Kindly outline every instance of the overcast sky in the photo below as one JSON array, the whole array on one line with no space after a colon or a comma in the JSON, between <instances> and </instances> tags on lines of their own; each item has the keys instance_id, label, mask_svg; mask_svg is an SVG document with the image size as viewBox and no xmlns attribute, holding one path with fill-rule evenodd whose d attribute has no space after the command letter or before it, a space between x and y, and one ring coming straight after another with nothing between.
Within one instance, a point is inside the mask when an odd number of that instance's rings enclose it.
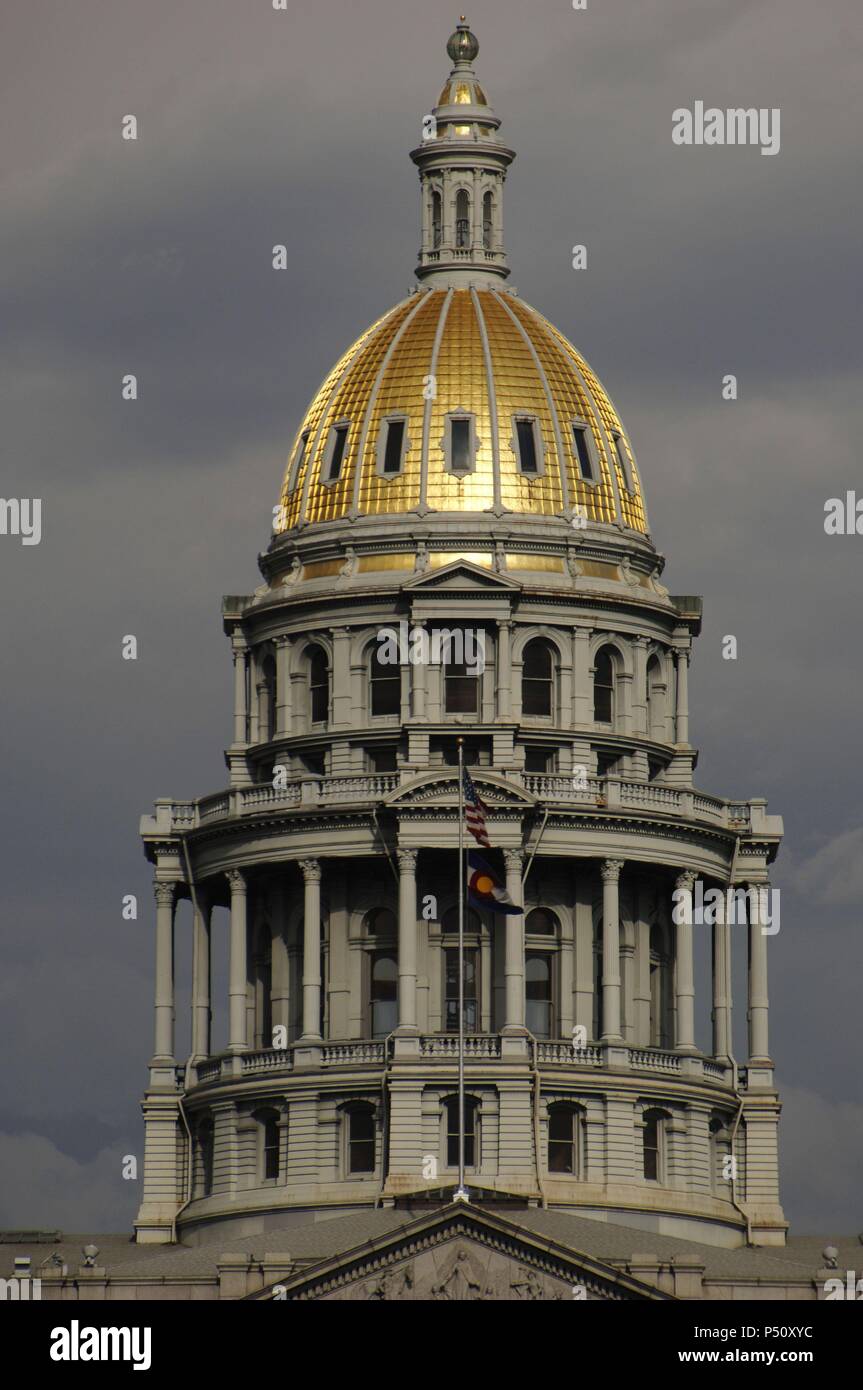
<instances>
[{"instance_id":1,"label":"overcast sky","mask_svg":"<svg viewBox=\"0 0 863 1390\"><path fill-rule=\"evenodd\" d=\"M0 1226L130 1230L140 1186L121 1180L121 1156L143 1151L139 1103L152 1041L153 895L136 828L157 795L196 796L223 787L232 698L230 653L220 628L220 595L253 590L289 445L308 400L338 354L412 284L419 220L417 175L407 156L450 68L444 47L459 11L429 0L323 0L275 12L267 0L5 0L0 82L3 496L43 498L42 544L0 536L3 607L3 920ZM584 13L565 0L476 0L467 13L482 46L476 68L518 157L507 183L506 240L518 290L574 340L609 388L637 449L652 524L672 592L703 594L706 616L691 675L692 738L701 749L697 786L732 797L764 795L787 829L774 880L781 890L781 933L770 941L771 1049L785 1106L781 1131L784 1205L798 1233L848 1234L863 1229L859 1179L863 1134L859 1031L863 874L859 619L862 537L824 535L824 501L860 488L860 80L863 26L858 0L589 0ZM781 151L673 145L671 112L694 103L781 109ZM121 402L121 376L138 374L140 401ZM140 921L121 920L125 893L140 895ZM289 271L271 270L273 244L290 247ZM121 660L121 638L138 636L139 661ZM739 400L721 400L724 374L738 375ZM721 660L723 635L738 636L739 660ZM120 139L125 114L138 117L138 142ZM573 244L588 246L588 269L571 270Z\"/></svg>"}]
</instances>

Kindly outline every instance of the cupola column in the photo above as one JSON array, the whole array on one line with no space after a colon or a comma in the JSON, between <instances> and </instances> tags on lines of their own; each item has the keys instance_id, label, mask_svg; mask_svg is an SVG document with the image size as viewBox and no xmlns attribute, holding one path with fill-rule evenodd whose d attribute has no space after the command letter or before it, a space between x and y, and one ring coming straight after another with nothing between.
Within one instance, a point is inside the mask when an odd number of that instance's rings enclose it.
<instances>
[{"instance_id":1,"label":"cupola column","mask_svg":"<svg viewBox=\"0 0 863 1390\"><path fill-rule=\"evenodd\" d=\"M416 874L417 851L400 849L397 854L399 870L398 972L398 1029L403 1032L416 1032L417 926L417 897Z\"/></svg>"},{"instance_id":2,"label":"cupola column","mask_svg":"<svg viewBox=\"0 0 863 1390\"><path fill-rule=\"evenodd\" d=\"M676 670L677 674L676 689L675 744L688 746L689 740L688 666L689 662L689 652L679 648L676 653Z\"/></svg>"},{"instance_id":3,"label":"cupola column","mask_svg":"<svg viewBox=\"0 0 863 1390\"><path fill-rule=\"evenodd\" d=\"M275 725L277 734L288 734L290 730L290 700L291 696L289 666L290 642L288 636L280 636L276 642L276 708Z\"/></svg>"},{"instance_id":4,"label":"cupola column","mask_svg":"<svg viewBox=\"0 0 863 1390\"><path fill-rule=\"evenodd\" d=\"M713 1011L712 1016L712 1044L714 1057L727 1060L731 1055L732 1027L731 966L731 941L730 924L726 921L726 913L719 913L712 928Z\"/></svg>"},{"instance_id":5,"label":"cupola column","mask_svg":"<svg viewBox=\"0 0 863 1390\"><path fill-rule=\"evenodd\" d=\"M287 929L286 910L286 890L283 882L274 890L271 927L271 1009L273 1028L281 1026L287 1030L289 1023L290 966L286 934ZM266 1045L271 1045L272 1039Z\"/></svg>"},{"instance_id":6,"label":"cupola column","mask_svg":"<svg viewBox=\"0 0 863 1390\"><path fill-rule=\"evenodd\" d=\"M508 719L511 714L511 686L512 680L511 657L511 645L512 627L510 621L499 621L498 626L498 651L497 678L498 716L503 719Z\"/></svg>"},{"instance_id":7,"label":"cupola column","mask_svg":"<svg viewBox=\"0 0 863 1390\"><path fill-rule=\"evenodd\" d=\"M523 914L506 914L505 922L505 1032L525 1032L524 936ZM506 889L513 902L519 905L523 903L522 877L523 855L520 850L505 850Z\"/></svg>"},{"instance_id":8,"label":"cupola column","mask_svg":"<svg viewBox=\"0 0 863 1390\"><path fill-rule=\"evenodd\" d=\"M177 886L175 882L154 881L154 890L156 905L155 1021L155 1034L154 1055L151 1066L171 1068L174 1064L174 920Z\"/></svg>"},{"instance_id":9,"label":"cupola column","mask_svg":"<svg viewBox=\"0 0 863 1390\"><path fill-rule=\"evenodd\" d=\"M232 650L234 666L234 743L239 746L248 742L247 666L247 646L241 634L235 632L232 641Z\"/></svg>"},{"instance_id":10,"label":"cupola column","mask_svg":"<svg viewBox=\"0 0 863 1390\"><path fill-rule=\"evenodd\" d=\"M676 1010L677 1032L675 1045L678 1052L691 1053L696 1052L694 1034L694 970L692 910L683 913L683 919L676 924ZM684 872L677 877L675 885L676 890L687 895L684 901L691 905L695 874L691 872Z\"/></svg>"},{"instance_id":11,"label":"cupola column","mask_svg":"<svg viewBox=\"0 0 863 1390\"><path fill-rule=\"evenodd\" d=\"M768 1031L767 935L764 909L768 900L769 886L764 883L747 885L747 906L749 945L748 991L749 1063L769 1064Z\"/></svg>"},{"instance_id":12,"label":"cupola column","mask_svg":"<svg viewBox=\"0 0 863 1390\"><path fill-rule=\"evenodd\" d=\"M601 863L601 874L603 886L603 913L602 924L603 958L602 993L603 1007L602 1042L621 1042L621 998L619 880L625 860L609 859Z\"/></svg>"},{"instance_id":13,"label":"cupola column","mask_svg":"<svg viewBox=\"0 0 863 1390\"><path fill-rule=\"evenodd\" d=\"M234 1054L248 1050L247 1028L247 885L245 876L240 870L231 870L226 875L230 886L231 898L229 980L229 1033L228 1050Z\"/></svg>"},{"instance_id":14,"label":"cupola column","mask_svg":"<svg viewBox=\"0 0 863 1390\"><path fill-rule=\"evenodd\" d=\"M316 860L299 861L304 883L304 937L303 960L303 1041L321 1041L320 1016L321 994L321 864Z\"/></svg>"},{"instance_id":15,"label":"cupola column","mask_svg":"<svg viewBox=\"0 0 863 1390\"><path fill-rule=\"evenodd\" d=\"M193 926L192 993L192 1029L191 1050L193 1060L204 1059L211 1053L211 903L208 895L197 888L194 896Z\"/></svg>"}]
</instances>

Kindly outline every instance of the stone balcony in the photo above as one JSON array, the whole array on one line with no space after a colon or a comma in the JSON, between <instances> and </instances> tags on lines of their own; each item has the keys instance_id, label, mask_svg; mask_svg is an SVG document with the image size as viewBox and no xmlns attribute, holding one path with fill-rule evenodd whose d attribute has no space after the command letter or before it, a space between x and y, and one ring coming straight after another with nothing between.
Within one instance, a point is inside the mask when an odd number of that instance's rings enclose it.
<instances>
[{"instance_id":1,"label":"stone balcony","mask_svg":"<svg viewBox=\"0 0 863 1390\"><path fill-rule=\"evenodd\" d=\"M615 776L578 778L562 775L524 773L519 771L475 768L472 775L479 782L486 776L504 786L517 787L541 805L667 817L739 832L772 832L774 817L766 816L764 800L734 801L709 795L690 789L623 779ZM290 810L379 805L418 778L412 771L390 773L295 777L283 789L264 784L233 788L186 803L165 798L156 802L156 816L142 818L143 835L185 832L244 817ZM455 777L455 769L435 769L442 778Z\"/></svg>"},{"instance_id":2,"label":"stone balcony","mask_svg":"<svg viewBox=\"0 0 863 1390\"><path fill-rule=\"evenodd\" d=\"M524 1045L512 1051L505 1046L509 1040L499 1033L465 1036L465 1063L468 1071L492 1063L530 1062L542 1072L556 1075L599 1072L630 1073L656 1079L673 1077L694 1082L708 1082L731 1090L733 1084L732 1066L714 1059L662 1049L635 1047L625 1044L588 1044L577 1048L565 1040L518 1039ZM406 1055L393 1037L383 1040L353 1040L216 1055L190 1065L189 1090L224 1082L330 1070L368 1068L378 1071L394 1061L420 1060L424 1066L454 1068L458 1059L458 1036L451 1034L430 1034L409 1038ZM178 1068L177 1079L180 1089L185 1085L185 1068ZM739 1086L745 1085L745 1072L739 1072Z\"/></svg>"}]
</instances>

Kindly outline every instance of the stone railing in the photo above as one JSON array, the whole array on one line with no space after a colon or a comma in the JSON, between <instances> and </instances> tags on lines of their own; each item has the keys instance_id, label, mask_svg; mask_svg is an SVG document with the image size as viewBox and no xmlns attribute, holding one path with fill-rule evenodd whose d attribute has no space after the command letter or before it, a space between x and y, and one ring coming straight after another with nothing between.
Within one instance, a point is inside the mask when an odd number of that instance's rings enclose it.
<instances>
[{"instance_id":1,"label":"stone railing","mask_svg":"<svg viewBox=\"0 0 863 1390\"><path fill-rule=\"evenodd\" d=\"M523 774L521 779L526 790L540 800L589 807L600 806L610 810L629 809L656 812L709 822L726 827L750 825L750 809L747 803L733 803L717 797L652 782L633 781L611 776L602 778L591 776L579 778L554 774Z\"/></svg>"},{"instance_id":2,"label":"stone railing","mask_svg":"<svg viewBox=\"0 0 863 1390\"><path fill-rule=\"evenodd\" d=\"M641 1070L655 1070L672 1073L681 1071L681 1056L675 1053L663 1051L656 1049L645 1049L629 1048L629 1055L630 1066L634 1069Z\"/></svg>"},{"instance_id":3,"label":"stone railing","mask_svg":"<svg viewBox=\"0 0 863 1390\"><path fill-rule=\"evenodd\" d=\"M421 1036L420 1041L420 1056L437 1057L457 1058L459 1044L458 1035L441 1034ZM464 1040L464 1054L466 1058L496 1059L501 1056L501 1041L499 1035L467 1035Z\"/></svg>"},{"instance_id":4,"label":"stone railing","mask_svg":"<svg viewBox=\"0 0 863 1390\"><path fill-rule=\"evenodd\" d=\"M383 1041L351 1041L340 1043L323 1045L321 1061L324 1066L367 1064L382 1064L385 1059L385 1046Z\"/></svg>"},{"instance_id":5,"label":"stone railing","mask_svg":"<svg viewBox=\"0 0 863 1390\"><path fill-rule=\"evenodd\" d=\"M537 1041L537 1060L541 1063L565 1064L579 1066L601 1066L602 1054L599 1046L588 1045L579 1047L565 1041L545 1042Z\"/></svg>"},{"instance_id":6,"label":"stone railing","mask_svg":"<svg viewBox=\"0 0 863 1390\"><path fill-rule=\"evenodd\" d=\"M290 1070L293 1064L291 1053L282 1047L278 1049L268 1049L241 1054L241 1067L243 1075L254 1073Z\"/></svg>"}]
</instances>

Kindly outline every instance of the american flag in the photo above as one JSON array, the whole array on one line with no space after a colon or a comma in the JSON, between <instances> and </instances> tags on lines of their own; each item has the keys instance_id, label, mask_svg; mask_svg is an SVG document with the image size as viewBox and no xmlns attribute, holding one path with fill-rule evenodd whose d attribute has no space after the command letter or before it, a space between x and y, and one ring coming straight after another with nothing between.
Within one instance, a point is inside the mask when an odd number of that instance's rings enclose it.
<instances>
[{"instance_id":1,"label":"american flag","mask_svg":"<svg viewBox=\"0 0 863 1390\"><path fill-rule=\"evenodd\" d=\"M465 821L466 827L480 845L486 848L491 848L490 842L488 838L485 818L488 811L481 799L474 785L466 767L463 767L463 790Z\"/></svg>"}]
</instances>

